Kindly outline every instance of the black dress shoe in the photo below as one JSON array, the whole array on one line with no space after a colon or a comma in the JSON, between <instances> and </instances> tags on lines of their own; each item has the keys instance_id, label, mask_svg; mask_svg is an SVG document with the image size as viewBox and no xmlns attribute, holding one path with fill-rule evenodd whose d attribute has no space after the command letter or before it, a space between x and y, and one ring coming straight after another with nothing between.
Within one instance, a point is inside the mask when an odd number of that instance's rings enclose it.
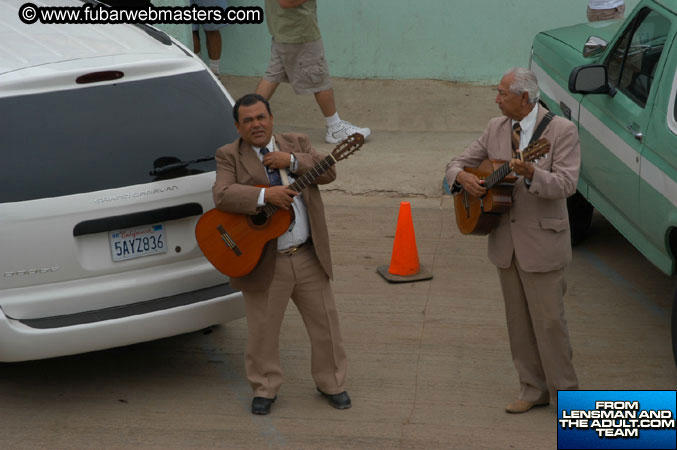
<instances>
[{"instance_id":1,"label":"black dress shoe","mask_svg":"<svg viewBox=\"0 0 677 450\"><path fill-rule=\"evenodd\" d=\"M338 409L347 409L351 407L351 400L346 391L336 394L327 394L323 392L317 387L318 392L319 392L326 398L327 398L331 406Z\"/></svg>"},{"instance_id":2,"label":"black dress shoe","mask_svg":"<svg viewBox=\"0 0 677 450\"><path fill-rule=\"evenodd\" d=\"M253 414L264 415L269 414L272 404L276 400L277 396L273 399L262 397L254 397L252 401L251 411Z\"/></svg>"}]
</instances>

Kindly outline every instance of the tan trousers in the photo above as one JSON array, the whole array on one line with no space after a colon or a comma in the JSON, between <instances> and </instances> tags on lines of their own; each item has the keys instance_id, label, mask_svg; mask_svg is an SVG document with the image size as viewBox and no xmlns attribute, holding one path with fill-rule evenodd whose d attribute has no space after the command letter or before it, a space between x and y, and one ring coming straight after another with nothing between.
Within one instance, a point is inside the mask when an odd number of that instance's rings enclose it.
<instances>
[{"instance_id":1,"label":"tan trousers","mask_svg":"<svg viewBox=\"0 0 677 450\"><path fill-rule=\"evenodd\" d=\"M620 6L615 8L607 9L595 9L587 8L587 17L590 22L600 21L614 19L621 19L624 17L625 5Z\"/></svg>"},{"instance_id":2,"label":"tan trousers","mask_svg":"<svg viewBox=\"0 0 677 450\"><path fill-rule=\"evenodd\" d=\"M525 272L519 265L514 255L509 269L498 269L501 286L504 295L507 323L512 357L519 376L520 386L519 399L537 403L549 401L551 391L556 395L556 390L571 390L578 389L578 382L572 362L572 352L564 313L563 296L566 290L566 283L563 276L563 269L545 273Z\"/></svg>"},{"instance_id":3,"label":"tan trousers","mask_svg":"<svg viewBox=\"0 0 677 450\"><path fill-rule=\"evenodd\" d=\"M275 398L282 382L282 374L279 355L279 335L284 314L290 298L294 301L302 317L311 342L311 372L317 387L325 393L332 394L343 392L345 388L347 361L340 332L338 316L329 278L321 267L311 244L302 248L291 256L277 254L274 275L270 286L266 291L243 292L245 303L248 328L248 339L245 357L245 365L247 376L255 397Z\"/></svg>"}]
</instances>

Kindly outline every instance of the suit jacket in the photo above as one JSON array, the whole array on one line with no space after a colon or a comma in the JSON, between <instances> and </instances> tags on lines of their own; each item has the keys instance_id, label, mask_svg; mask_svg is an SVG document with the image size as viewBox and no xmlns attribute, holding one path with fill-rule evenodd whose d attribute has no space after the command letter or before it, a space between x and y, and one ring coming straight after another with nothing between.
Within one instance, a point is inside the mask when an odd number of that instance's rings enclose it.
<instances>
[{"instance_id":1,"label":"suit jacket","mask_svg":"<svg viewBox=\"0 0 677 450\"><path fill-rule=\"evenodd\" d=\"M577 129L573 123L561 117L554 117L541 136L551 144L550 153L536 163L531 186L526 185L523 177L516 182L513 192L513 204L510 210L503 214L496 228L489 233L488 257L499 268L509 268L513 251L522 269L531 272L547 272L565 267L571 259L570 234L566 198L575 193L580 165L580 147ZM446 178L451 187L459 172L465 167L477 167L485 159L509 160L512 155L511 138L512 128L510 119L504 116L491 120L481 137L471 144L460 156L453 158L447 166ZM536 128L548 111L539 105Z\"/></svg>"},{"instance_id":2,"label":"suit jacket","mask_svg":"<svg viewBox=\"0 0 677 450\"><path fill-rule=\"evenodd\" d=\"M249 144L239 138L234 142L219 148L216 153L216 178L213 188L213 198L217 209L230 213L255 214L258 209L257 203L260 189L257 185L270 185L265 169L256 152ZM328 234L322 199L317 184L331 183L337 175L333 165L329 170L317 178L314 183L305 188L302 192L308 213L313 246L322 267L329 277L333 276ZM231 283L234 288L246 291L266 290L273 278L277 247L277 238L268 243L258 264L252 272L242 277L231 278ZM323 159L310 145L309 139L306 135L294 133L275 134L279 150L283 152L293 153L298 162L298 167L295 175L300 176Z\"/></svg>"}]
</instances>

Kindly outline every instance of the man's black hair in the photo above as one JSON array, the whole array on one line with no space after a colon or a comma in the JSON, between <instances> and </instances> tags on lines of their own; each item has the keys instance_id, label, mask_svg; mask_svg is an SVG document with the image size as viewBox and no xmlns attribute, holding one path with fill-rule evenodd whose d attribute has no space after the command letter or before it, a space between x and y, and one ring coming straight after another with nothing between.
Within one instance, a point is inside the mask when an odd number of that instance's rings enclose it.
<instances>
[{"instance_id":1,"label":"man's black hair","mask_svg":"<svg viewBox=\"0 0 677 450\"><path fill-rule=\"evenodd\" d=\"M260 102L264 103L269 114L272 116L272 113L269 102L265 98L258 94L246 94L240 98L236 101L233 107L233 117L236 123L240 122L239 121L239 106L250 106Z\"/></svg>"}]
</instances>

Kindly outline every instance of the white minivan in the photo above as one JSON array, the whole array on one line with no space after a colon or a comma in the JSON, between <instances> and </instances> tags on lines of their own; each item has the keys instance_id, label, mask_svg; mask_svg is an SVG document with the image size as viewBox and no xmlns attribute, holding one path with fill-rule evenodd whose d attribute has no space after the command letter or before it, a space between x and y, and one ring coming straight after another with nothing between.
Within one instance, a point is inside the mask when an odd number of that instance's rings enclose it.
<instances>
[{"instance_id":1,"label":"white minivan","mask_svg":"<svg viewBox=\"0 0 677 450\"><path fill-rule=\"evenodd\" d=\"M241 293L231 288L226 277L217 272L201 254L193 232L200 214L213 207L211 188L215 177L213 155L218 147L238 137L233 125L231 96L205 65L181 44L152 27L129 25L25 25L16 14L25 0L0 0L0 361L23 361L98 350L180 334L243 317L244 309ZM74 0L49 1L50 6L81 6Z\"/></svg>"}]
</instances>

